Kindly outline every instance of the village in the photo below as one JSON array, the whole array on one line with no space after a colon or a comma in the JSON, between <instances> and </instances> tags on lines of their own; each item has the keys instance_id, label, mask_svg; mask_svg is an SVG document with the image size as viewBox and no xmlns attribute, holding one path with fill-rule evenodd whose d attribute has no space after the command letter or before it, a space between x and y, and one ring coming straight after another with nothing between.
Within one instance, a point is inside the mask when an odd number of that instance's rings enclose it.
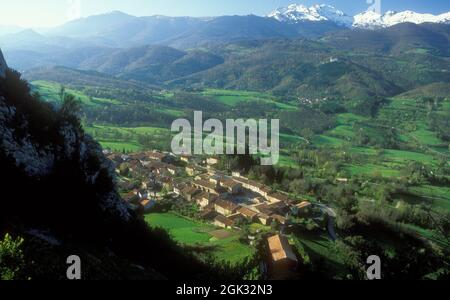
<instances>
[{"instance_id":1,"label":"village","mask_svg":"<svg viewBox=\"0 0 450 300\"><path fill-rule=\"evenodd\" d=\"M171 197L181 201L194 204L199 208L201 219L221 229L234 230L239 230L242 223L253 223L277 227L278 234L266 237L268 247L270 251L271 265L279 274L273 277L278 278L285 278L288 271L297 268L299 258L295 254L283 232L288 223L288 217L292 215L299 215L304 211L314 206L310 201L290 199L288 195L280 192L274 191L269 187L245 177L239 172L233 172L228 175L216 169L219 159L215 157L209 157L201 158L187 155L179 156L169 153L154 151L132 154L113 153L106 151L107 157L114 163L119 179L118 185L122 193L122 197L138 215L143 215L151 212L154 207L164 198Z\"/></svg>"}]
</instances>

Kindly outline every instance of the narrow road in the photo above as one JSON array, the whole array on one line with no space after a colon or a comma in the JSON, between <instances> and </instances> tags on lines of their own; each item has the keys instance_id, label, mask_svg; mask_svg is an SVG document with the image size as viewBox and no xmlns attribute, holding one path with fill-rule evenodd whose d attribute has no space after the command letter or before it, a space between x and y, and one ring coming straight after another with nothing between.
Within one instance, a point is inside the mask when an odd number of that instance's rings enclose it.
<instances>
[{"instance_id":1,"label":"narrow road","mask_svg":"<svg viewBox=\"0 0 450 300\"><path fill-rule=\"evenodd\" d=\"M322 211L322 212L328 216L327 229L329 235L332 240L334 241L338 239L338 237L335 231L335 225L334 227L335 221L335 219L337 215L335 211L331 208L323 204L315 204L315 206L319 207Z\"/></svg>"},{"instance_id":2,"label":"narrow road","mask_svg":"<svg viewBox=\"0 0 450 300\"><path fill-rule=\"evenodd\" d=\"M335 218L330 216L329 215L327 227L328 233L333 241L336 241L338 239L337 235L335 231L335 225L334 227L335 222Z\"/></svg>"}]
</instances>

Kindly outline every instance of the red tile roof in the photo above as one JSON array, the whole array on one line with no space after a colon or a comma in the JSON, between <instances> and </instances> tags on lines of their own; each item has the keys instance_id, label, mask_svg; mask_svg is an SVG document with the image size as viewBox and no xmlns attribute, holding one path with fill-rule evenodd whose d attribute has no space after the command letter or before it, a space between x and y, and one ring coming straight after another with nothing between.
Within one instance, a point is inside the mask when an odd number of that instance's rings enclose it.
<instances>
[{"instance_id":1,"label":"red tile roof","mask_svg":"<svg viewBox=\"0 0 450 300\"><path fill-rule=\"evenodd\" d=\"M227 210L232 211L237 209L239 207L236 204L230 201L220 199L216 201L215 205L216 205Z\"/></svg>"},{"instance_id":2,"label":"red tile roof","mask_svg":"<svg viewBox=\"0 0 450 300\"><path fill-rule=\"evenodd\" d=\"M247 217L252 218L253 218L258 215L258 212L252 210L246 207L240 207L238 210L239 213Z\"/></svg>"},{"instance_id":3,"label":"red tile roof","mask_svg":"<svg viewBox=\"0 0 450 300\"><path fill-rule=\"evenodd\" d=\"M233 226L234 224L234 222L226 217L222 215L221 216L220 214L215 217L215 221L219 222L227 226Z\"/></svg>"},{"instance_id":4,"label":"red tile roof","mask_svg":"<svg viewBox=\"0 0 450 300\"><path fill-rule=\"evenodd\" d=\"M297 258L292 249L286 237L280 235L276 235L269 238L268 239L269 248L270 250L273 261L276 262L284 259L288 259L295 262L298 262Z\"/></svg>"}]
</instances>

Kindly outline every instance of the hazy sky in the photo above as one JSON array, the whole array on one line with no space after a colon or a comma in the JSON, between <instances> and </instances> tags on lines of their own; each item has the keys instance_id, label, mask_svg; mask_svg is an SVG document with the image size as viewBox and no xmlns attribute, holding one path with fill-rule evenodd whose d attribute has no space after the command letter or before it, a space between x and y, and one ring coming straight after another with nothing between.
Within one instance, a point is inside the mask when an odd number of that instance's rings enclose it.
<instances>
[{"instance_id":1,"label":"hazy sky","mask_svg":"<svg viewBox=\"0 0 450 300\"><path fill-rule=\"evenodd\" d=\"M278 7L294 3L309 5L316 4L331 4L351 15L367 10L368 2L376 0L264 0L36 0L0 0L0 25L19 25L23 27L47 27L62 24L77 16L86 16L118 10L134 15L140 16L147 15L192 16L241 15L251 14L264 15ZM437 14L450 11L450 0L381 0L383 11L390 10L412 10ZM81 2L79 11L76 3Z\"/></svg>"}]
</instances>

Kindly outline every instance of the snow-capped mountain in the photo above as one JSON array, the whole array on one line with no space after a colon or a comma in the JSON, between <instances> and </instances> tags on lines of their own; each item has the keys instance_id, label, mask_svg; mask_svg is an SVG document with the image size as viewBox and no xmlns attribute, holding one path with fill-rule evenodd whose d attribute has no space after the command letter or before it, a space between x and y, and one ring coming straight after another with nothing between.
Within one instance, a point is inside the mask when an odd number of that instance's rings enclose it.
<instances>
[{"instance_id":1,"label":"snow-capped mountain","mask_svg":"<svg viewBox=\"0 0 450 300\"><path fill-rule=\"evenodd\" d=\"M450 23L450 12L439 15L417 13L412 11L397 12L391 11L381 14L371 11L364 12L352 17L346 14L340 10L330 5L316 5L309 7L302 5L292 4L286 7L277 9L267 16L282 22L295 23L308 22L330 21L342 26L367 29L386 28L398 24L408 22L418 24L429 22L432 23Z\"/></svg>"},{"instance_id":2,"label":"snow-capped mountain","mask_svg":"<svg viewBox=\"0 0 450 300\"><path fill-rule=\"evenodd\" d=\"M353 22L353 17L347 15L343 12L330 5L316 5L309 7L302 5L292 4L287 7L283 8L279 8L267 16L277 19L278 21L285 22L296 23L304 21L329 21L345 26L351 26Z\"/></svg>"},{"instance_id":3,"label":"snow-capped mountain","mask_svg":"<svg viewBox=\"0 0 450 300\"><path fill-rule=\"evenodd\" d=\"M389 11L382 15L371 11L367 11L357 15L354 18L353 26L359 28L373 29L389 27L397 24L409 22L410 23L420 24L429 22L430 23L450 23L450 13L445 13L440 15L424 14L417 13L412 11L408 11L400 12Z\"/></svg>"}]
</instances>

